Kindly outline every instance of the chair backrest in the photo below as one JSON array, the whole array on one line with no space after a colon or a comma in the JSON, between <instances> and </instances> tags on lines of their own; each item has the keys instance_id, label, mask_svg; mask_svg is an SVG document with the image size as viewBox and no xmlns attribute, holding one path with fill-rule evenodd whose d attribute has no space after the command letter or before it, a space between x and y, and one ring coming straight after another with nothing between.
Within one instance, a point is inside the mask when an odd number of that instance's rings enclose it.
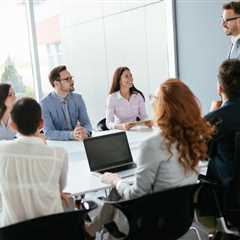
<instances>
[{"instance_id":1,"label":"chair backrest","mask_svg":"<svg viewBox=\"0 0 240 240\"><path fill-rule=\"evenodd\" d=\"M98 131L102 131L109 130L106 125L106 118L104 118L98 122L97 125L97 129Z\"/></svg>"},{"instance_id":2,"label":"chair backrest","mask_svg":"<svg viewBox=\"0 0 240 240\"><path fill-rule=\"evenodd\" d=\"M0 228L0 240L14 240L18 239L31 240L51 240L55 239L59 240L72 239L77 239L82 240L84 239L83 224L83 218L86 211L79 210L77 211L67 212L51 215L41 217L21 222L4 227Z\"/></svg>"},{"instance_id":3,"label":"chair backrest","mask_svg":"<svg viewBox=\"0 0 240 240\"><path fill-rule=\"evenodd\" d=\"M237 131L235 134L234 146L233 159L229 159L229 163L231 160L233 165L232 169L232 177L228 187L224 188L223 197L223 211L227 211L230 209L239 209L240 211L240 131Z\"/></svg>"},{"instance_id":4,"label":"chair backrest","mask_svg":"<svg viewBox=\"0 0 240 240\"><path fill-rule=\"evenodd\" d=\"M235 144L234 161L234 170L233 185L233 189L236 195L235 197L236 197L237 204L239 207L240 209L240 132L237 132L235 136Z\"/></svg>"},{"instance_id":5,"label":"chair backrest","mask_svg":"<svg viewBox=\"0 0 240 240\"><path fill-rule=\"evenodd\" d=\"M234 148L233 159L228 159L233 161L233 175L229 184L227 188L219 183L213 183L212 179L208 179L202 193L203 198L206 197L201 202L206 203L201 207L204 211L204 207L207 208L205 205L210 206L211 211L209 213L209 209L207 209L208 215L212 214L217 216L215 218L226 218L228 223L231 223L235 227L240 229L240 220L239 222L240 216L240 131L235 132Z\"/></svg>"},{"instance_id":6,"label":"chair backrest","mask_svg":"<svg viewBox=\"0 0 240 240\"><path fill-rule=\"evenodd\" d=\"M137 199L112 203L116 207L120 209L124 213L128 220L130 229L127 239L154 239L175 240L187 232L193 221L194 209L193 198L195 191L199 185L195 184L193 185L189 185L155 193L141 197Z\"/></svg>"},{"instance_id":7,"label":"chair backrest","mask_svg":"<svg viewBox=\"0 0 240 240\"><path fill-rule=\"evenodd\" d=\"M240 229L240 220L239 222L240 216L240 132L236 132L235 136L235 140L234 161L234 168L232 184L231 184L229 192L225 193L226 197L225 196L226 201L225 205L224 214L228 220L232 224L239 229Z\"/></svg>"}]
</instances>

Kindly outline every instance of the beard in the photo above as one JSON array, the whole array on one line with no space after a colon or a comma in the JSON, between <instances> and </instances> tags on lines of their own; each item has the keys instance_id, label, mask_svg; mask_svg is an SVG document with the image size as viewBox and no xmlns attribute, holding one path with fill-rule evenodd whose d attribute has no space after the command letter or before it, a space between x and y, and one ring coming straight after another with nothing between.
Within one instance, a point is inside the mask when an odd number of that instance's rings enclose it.
<instances>
[{"instance_id":1,"label":"beard","mask_svg":"<svg viewBox=\"0 0 240 240\"><path fill-rule=\"evenodd\" d=\"M224 30L225 35L230 36L232 35L231 30L227 28L222 29Z\"/></svg>"}]
</instances>

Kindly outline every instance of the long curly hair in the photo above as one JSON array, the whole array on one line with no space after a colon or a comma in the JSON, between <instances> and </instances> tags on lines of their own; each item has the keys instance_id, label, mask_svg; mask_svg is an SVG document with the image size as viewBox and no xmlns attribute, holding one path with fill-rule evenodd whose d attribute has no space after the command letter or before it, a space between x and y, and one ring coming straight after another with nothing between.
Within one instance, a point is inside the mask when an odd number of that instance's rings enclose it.
<instances>
[{"instance_id":1,"label":"long curly hair","mask_svg":"<svg viewBox=\"0 0 240 240\"><path fill-rule=\"evenodd\" d=\"M207 159L208 143L214 133L214 129L201 115L200 105L198 100L187 86L182 81L175 79L167 79L160 87L157 98L154 104L155 118L155 123L159 126L166 141L167 149L172 157L171 146L175 143L179 154L179 163L184 167L185 171L191 170L195 171L199 160L203 160Z\"/></svg>"}]
</instances>

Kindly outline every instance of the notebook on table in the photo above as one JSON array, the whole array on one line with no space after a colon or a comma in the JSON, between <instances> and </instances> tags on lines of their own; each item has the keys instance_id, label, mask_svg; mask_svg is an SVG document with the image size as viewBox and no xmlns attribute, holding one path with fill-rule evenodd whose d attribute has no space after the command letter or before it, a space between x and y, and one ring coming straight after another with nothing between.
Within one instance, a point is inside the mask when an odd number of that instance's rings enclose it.
<instances>
[{"instance_id":1,"label":"notebook on table","mask_svg":"<svg viewBox=\"0 0 240 240\"><path fill-rule=\"evenodd\" d=\"M135 174L136 165L133 161L132 155L130 149L127 137L125 132L118 132L115 133L88 138L83 141L88 161L91 172L101 174L107 172L118 173L122 177L127 177Z\"/></svg>"}]
</instances>

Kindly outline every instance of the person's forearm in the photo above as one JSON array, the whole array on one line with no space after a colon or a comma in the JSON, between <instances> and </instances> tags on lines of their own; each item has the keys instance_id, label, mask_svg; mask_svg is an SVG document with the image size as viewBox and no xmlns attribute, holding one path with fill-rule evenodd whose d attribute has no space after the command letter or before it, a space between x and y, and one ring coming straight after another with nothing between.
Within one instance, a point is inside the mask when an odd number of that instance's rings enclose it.
<instances>
[{"instance_id":1,"label":"person's forearm","mask_svg":"<svg viewBox=\"0 0 240 240\"><path fill-rule=\"evenodd\" d=\"M46 132L44 131L45 132L45 136L46 136L48 140L74 140L73 133L72 135L72 131L51 130L47 130Z\"/></svg>"}]
</instances>

